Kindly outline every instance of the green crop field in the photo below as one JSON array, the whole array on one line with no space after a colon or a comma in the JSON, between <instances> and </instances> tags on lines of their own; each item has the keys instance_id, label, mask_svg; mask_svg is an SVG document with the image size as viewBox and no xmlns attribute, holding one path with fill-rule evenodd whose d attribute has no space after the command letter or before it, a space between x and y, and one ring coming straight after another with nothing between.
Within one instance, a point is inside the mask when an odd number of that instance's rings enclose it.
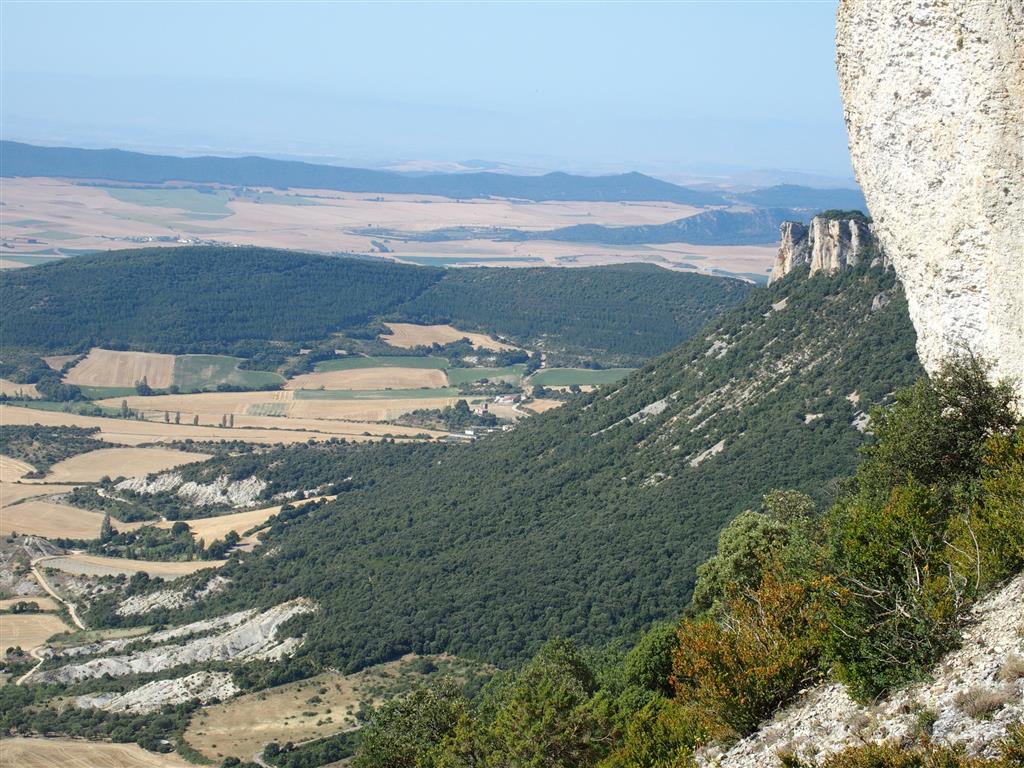
<instances>
[{"instance_id":1,"label":"green crop field","mask_svg":"<svg viewBox=\"0 0 1024 768\"><path fill-rule=\"evenodd\" d=\"M268 388L283 383L284 379L278 374L266 371L242 370L238 368L241 358L218 355L183 355L177 357L174 364L173 383L185 391L201 389L213 389L221 383L255 389Z\"/></svg>"},{"instance_id":2,"label":"green crop field","mask_svg":"<svg viewBox=\"0 0 1024 768\"><path fill-rule=\"evenodd\" d=\"M114 397L127 397L136 395L137 391L135 387L122 387L92 386L78 385L84 397L90 400L96 400Z\"/></svg>"},{"instance_id":3,"label":"green crop field","mask_svg":"<svg viewBox=\"0 0 1024 768\"><path fill-rule=\"evenodd\" d=\"M636 369L626 368L619 368L600 370L573 368L552 368L537 372L530 379L530 384L543 386L598 385L612 383L626 376Z\"/></svg>"},{"instance_id":4,"label":"green crop field","mask_svg":"<svg viewBox=\"0 0 1024 768\"><path fill-rule=\"evenodd\" d=\"M396 399L442 398L459 396L458 388L447 388L392 389L374 390L297 390L294 395L296 400L373 400Z\"/></svg>"},{"instance_id":5,"label":"green crop field","mask_svg":"<svg viewBox=\"0 0 1024 768\"><path fill-rule=\"evenodd\" d=\"M439 357L429 356L395 356L361 357L352 356L323 361L315 365L315 371L320 372L386 367L419 368L445 370L449 365L448 360Z\"/></svg>"},{"instance_id":6,"label":"green crop field","mask_svg":"<svg viewBox=\"0 0 1024 768\"><path fill-rule=\"evenodd\" d=\"M495 368L480 367L476 368L450 368L447 373L449 384L455 386L487 379L491 381L507 381L518 384L525 372L526 364L517 364L510 366Z\"/></svg>"},{"instance_id":7,"label":"green crop field","mask_svg":"<svg viewBox=\"0 0 1024 768\"><path fill-rule=\"evenodd\" d=\"M192 188L174 189L138 189L106 187L105 191L112 197L118 200L139 205L183 210L191 214L215 215L219 217L230 216L233 212L226 204L230 197L226 191L204 192Z\"/></svg>"}]
</instances>

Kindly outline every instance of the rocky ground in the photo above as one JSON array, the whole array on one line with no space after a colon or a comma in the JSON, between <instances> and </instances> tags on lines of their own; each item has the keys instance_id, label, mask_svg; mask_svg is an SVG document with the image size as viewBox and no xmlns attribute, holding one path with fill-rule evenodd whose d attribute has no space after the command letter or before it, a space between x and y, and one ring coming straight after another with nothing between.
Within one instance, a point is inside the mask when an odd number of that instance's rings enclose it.
<instances>
[{"instance_id":1,"label":"rocky ground","mask_svg":"<svg viewBox=\"0 0 1024 768\"><path fill-rule=\"evenodd\" d=\"M867 743L911 743L925 733L937 744L961 744L970 755L994 756L996 743L1005 735L1007 726L1024 719L1024 574L976 605L965 628L962 646L946 655L927 679L898 691L874 705L862 706L853 701L841 684L822 685L804 693L794 704L783 710L751 736L726 749L710 748L697 755L701 768L763 768L777 763L779 754L794 754L819 764L827 755Z\"/></svg>"}]
</instances>

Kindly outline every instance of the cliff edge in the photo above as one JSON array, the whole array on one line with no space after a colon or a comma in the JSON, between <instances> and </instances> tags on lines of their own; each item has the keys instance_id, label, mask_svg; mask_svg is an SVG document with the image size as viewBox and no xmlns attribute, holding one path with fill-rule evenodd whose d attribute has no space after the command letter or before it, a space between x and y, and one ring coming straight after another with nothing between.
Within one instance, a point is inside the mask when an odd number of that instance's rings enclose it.
<instances>
[{"instance_id":1,"label":"cliff edge","mask_svg":"<svg viewBox=\"0 0 1024 768\"><path fill-rule=\"evenodd\" d=\"M1017 378L1018 391L1024 396L1024 0L886 0L843 0L839 4L836 35L837 65L853 166L868 203L878 235L903 284L918 337L918 351L926 369L933 371L942 357L964 346L994 361L996 376Z\"/></svg>"}]
</instances>

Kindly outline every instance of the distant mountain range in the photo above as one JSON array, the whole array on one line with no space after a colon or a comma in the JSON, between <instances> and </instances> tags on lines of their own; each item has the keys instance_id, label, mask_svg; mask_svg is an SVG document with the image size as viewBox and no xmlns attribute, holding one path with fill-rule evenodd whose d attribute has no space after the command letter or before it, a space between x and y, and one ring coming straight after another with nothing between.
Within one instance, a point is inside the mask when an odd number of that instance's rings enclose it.
<instances>
[{"instance_id":1,"label":"distant mountain range","mask_svg":"<svg viewBox=\"0 0 1024 768\"><path fill-rule=\"evenodd\" d=\"M489 172L469 173L411 174L254 157L183 157L155 155L111 149L98 150L61 147L42 147L18 142L0 141L0 177L54 177L154 184L172 181L286 188L309 188L364 193L418 194L460 199L498 197L540 201L564 200L587 201L663 201L703 207L735 204L820 210L828 208L865 208L859 191L846 189L828 190L786 185L737 194L686 188L639 173L598 176L582 176L558 172L537 176L521 176Z\"/></svg>"}]
</instances>

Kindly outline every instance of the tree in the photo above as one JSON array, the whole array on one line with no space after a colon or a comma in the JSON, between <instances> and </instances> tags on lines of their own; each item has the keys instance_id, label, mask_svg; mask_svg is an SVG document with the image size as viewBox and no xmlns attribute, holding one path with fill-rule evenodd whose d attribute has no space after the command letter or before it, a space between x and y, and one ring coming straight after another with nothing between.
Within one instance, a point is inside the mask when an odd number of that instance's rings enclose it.
<instances>
[{"instance_id":1,"label":"tree","mask_svg":"<svg viewBox=\"0 0 1024 768\"><path fill-rule=\"evenodd\" d=\"M121 405L121 418L128 418L130 414L128 404L126 399L123 399Z\"/></svg>"},{"instance_id":2,"label":"tree","mask_svg":"<svg viewBox=\"0 0 1024 768\"><path fill-rule=\"evenodd\" d=\"M101 525L99 539L102 545L111 541L114 537L115 533L111 521L110 513L104 515Z\"/></svg>"},{"instance_id":3,"label":"tree","mask_svg":"<svg viewBox=\"0 0 1024 768\"><path fill-rule=\"evenodd\" d=\"M193 417L193 426L198 426L199 422L199 417L197 413Z\"/></svg>"},{"instance_id":4,"label":"tree","mask_svg":"<svg viewBox=\"0 0 1024 768\"><path fill-rule=\"evenodd\" d=\"M141 396L149 396L154 394L154 390L148 385L147 377L143 376L141 380L137 381L135 386L137 394Z\"/></svg>"},{"instance_id":5,"label":"tree","mask_svg":"<svg viewBox=\"0 0 1024 768\"><path fill-rule=\"evenodd\" d=\"M176 411L174 422L176 425L181 423L181 414L179 410L177 413Z\"/></svg>"},{"instance_id":6,"label":"tree","mask_svg":"<svg viewBox=\"0 0 1024 768\"><path fill-rule=\"evenodd\" d=\"M164 416L165 423L170 423L170 415L168 411L165 411Z\"/></svg>"}]
</instances>

